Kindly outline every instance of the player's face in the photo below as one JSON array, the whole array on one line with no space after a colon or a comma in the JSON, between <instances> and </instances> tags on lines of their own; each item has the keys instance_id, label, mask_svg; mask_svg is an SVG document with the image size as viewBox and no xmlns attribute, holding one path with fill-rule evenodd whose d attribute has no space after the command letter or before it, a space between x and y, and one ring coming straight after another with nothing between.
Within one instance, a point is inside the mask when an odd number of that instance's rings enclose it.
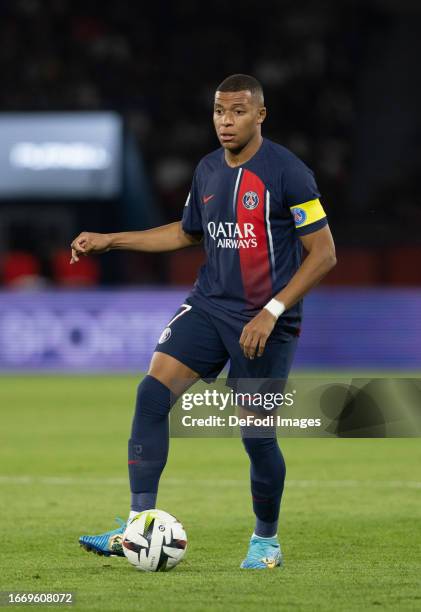
<instances>
[{"instance_id":1,"label":"player's face","mask_svg":"<svg viewBox=\"0 0 421 612\"><path fill-rule=\"evenodd\" d=\"M242 149L254 137L260 134L260 127L266 115L266 108L259 103L260 101L257 97L252 95L249 90L236 92L223 92L217 91L215 97L213 118L216 131L219 140L222 146L233 153Z\"/></svg>"}]
</instances>

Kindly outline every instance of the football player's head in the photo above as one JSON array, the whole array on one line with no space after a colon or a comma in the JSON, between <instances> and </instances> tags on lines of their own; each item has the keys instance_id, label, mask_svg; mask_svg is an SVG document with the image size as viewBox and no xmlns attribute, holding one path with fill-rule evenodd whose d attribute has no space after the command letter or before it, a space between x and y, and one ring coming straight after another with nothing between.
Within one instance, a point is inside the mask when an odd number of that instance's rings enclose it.
<instances>
[{"instance_id":1,"label":"football player's head","mask_svg":"<svg viewBox=\"0 0 421 612\"><path fill-rule=\"evenodd\" d=\"M236 74L226 78L217 88L215 94L213 118L216 131L219 141L224 148L234 153L241 150L250 140L261 132L261 126L266 116L266 111L262 86L254 77L242 74Z\"/></svg>"}]
</instances>

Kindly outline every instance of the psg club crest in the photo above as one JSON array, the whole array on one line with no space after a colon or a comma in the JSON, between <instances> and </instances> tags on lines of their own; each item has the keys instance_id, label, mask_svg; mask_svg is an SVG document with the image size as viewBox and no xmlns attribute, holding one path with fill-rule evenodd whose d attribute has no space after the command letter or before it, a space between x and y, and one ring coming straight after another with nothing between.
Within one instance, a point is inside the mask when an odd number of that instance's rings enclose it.
<instances>
[{"instance_id":1,"label":"psg club crest","mask_svg":"<svg viewBox=\"0 0 421 612\"><path fill-rule=\"evenodd\" d=\"M162 344L168 340L171 336L171 329L170 327L166 327L163 331L158 341L159 344Z\"/></svg>"},{"instance_id":2,"label":"psg club crest","mask_svg":"<svg viewBox=\"0 0 421 612\"><path fill-rule=\"evenodd\" d=\"M243 205L246 209L251 210L255 209L258 206L259 202L259 198L257 194L253 191L249 191L244 194L242 199Z\"/></svg>"},{"instance_id":3,"label":"psg club crest","mask_svg":"<svg viewBox=\"0 0 421 612\"><path fill-rule=\"evenodd\" d=\"M294 217L295 225L298 226L302 225L306 220L307 218L306 212L301 208L294 208Z\"/></svg>"}]
</instances>

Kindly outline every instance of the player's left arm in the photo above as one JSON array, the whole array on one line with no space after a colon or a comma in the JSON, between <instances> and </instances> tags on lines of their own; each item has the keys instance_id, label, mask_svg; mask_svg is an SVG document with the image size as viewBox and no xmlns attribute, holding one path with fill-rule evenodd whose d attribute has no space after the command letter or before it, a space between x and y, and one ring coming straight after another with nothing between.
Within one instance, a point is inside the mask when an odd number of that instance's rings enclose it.
<instances>
[{"instance_id":1,"label":"player's left arm","mask_svg":"<svg viewBox=\"0 0 421 612\"><path fill-rule=\"evenodd\" d=\"M310 291L336 264L335 248L333 238L328 225L309 234L300 236L302 243L308 254L287 285L273 298L283 304L286 310L290 308ZM277 317L264 307L243 329L240 339L240 344L246 357L252 359L256 356L262 356L267 341L277 321Z\"/></svg>"},{"instance_id":2,"label":"player's left arm","mask_svg":"<svg viewBox=\"0 0 421 612\"><path fill-rule=\"evenodd\" d=\"M306 235L300 236L300 240L308 254L298 269L289 282L274 298L278 301L283 303L286 310L290 308L307 294L313 287L319 283L322 279L336 264L336 257L334 241L328 225L321 229Z\"/></svg>"}]
</instances>

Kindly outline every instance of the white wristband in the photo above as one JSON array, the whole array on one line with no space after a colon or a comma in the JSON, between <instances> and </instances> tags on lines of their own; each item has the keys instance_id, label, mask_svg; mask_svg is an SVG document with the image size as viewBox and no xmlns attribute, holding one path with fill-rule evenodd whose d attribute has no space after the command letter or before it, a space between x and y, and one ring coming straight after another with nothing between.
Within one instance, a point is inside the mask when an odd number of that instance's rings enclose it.
<instances>
[{"instance_id":1,"label":"white wristband","mask_svg":"<svg viewBox=\"0 0 421 612\"><path fill-rule=\"evenodd\" d=\"M286 308L285 307L284 303L273 298L263 307L266 309L277 319L282 315Z\"/></svg>"}]
</instances>

